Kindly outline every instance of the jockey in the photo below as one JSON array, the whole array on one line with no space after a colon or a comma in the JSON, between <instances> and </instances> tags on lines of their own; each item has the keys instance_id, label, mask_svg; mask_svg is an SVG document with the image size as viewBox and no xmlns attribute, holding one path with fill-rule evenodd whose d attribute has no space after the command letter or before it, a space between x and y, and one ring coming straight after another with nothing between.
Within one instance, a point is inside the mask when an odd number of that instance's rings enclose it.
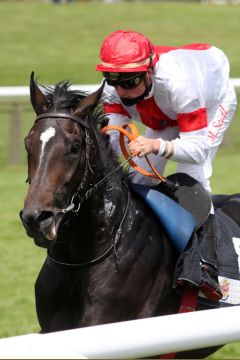
<instances>
[{"instance_id":1,"label":"jockey","mask_svg":"<svg viewBox=\"0 0 240 360\"><path fill-rule=\"evenodd\" d=\"M101 71L105 80L103 100L104 111L109 119L109 125L122 125L133 120L143 123L146 128L144 136L140 136L128 144L132 155L138 154L138 165L147 170L147 164L143 157L147 155L157 171L163 174L168 159L177 163L177 172L186 173L200 182L207 191L211 194L210 178L212 174L212 162L221 143L225 132L233 119L237 104L235 91L229 80L229 63L227 57L220 49L208 44L194 44L177 47L161 46L154 46L148 38L138 32L118 30L106 37L101 46L100 57L101 62L96 67L97 71ZM199 275L190 277L190 266L181 255L176 268L182 267L180 273L175 276L177 285L194 285L199 286L205 295L212 300L219 300L222 296L218 280L216 249L216 228L213 204L210 214L205 223L200 229L192 242L197 242L198 252ZM132 182L147 185L157 185L157 180L146 177L131 168L130 177ZM110 134L113 149L119 154L118 132L113 130Z\"/></svg>"}]
</instances>

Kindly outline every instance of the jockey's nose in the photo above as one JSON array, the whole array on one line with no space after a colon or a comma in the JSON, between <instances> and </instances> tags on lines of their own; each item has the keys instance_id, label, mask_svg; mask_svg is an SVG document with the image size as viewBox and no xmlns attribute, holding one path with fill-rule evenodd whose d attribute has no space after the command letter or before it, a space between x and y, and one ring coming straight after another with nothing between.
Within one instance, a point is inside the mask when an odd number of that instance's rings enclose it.
<instances>
[{"instance_id":1,"label":"jockey's nose","mask_svg":"<svg viewBox=\"0 0 240 360\"><path fill-rule=\"evenodd\" d=\"M129 94L129 90L124 89L124 88L119 85L115 86L115 88L117 92L120 97L123 97L127 94Z\"/></svg>"}]
</instances>

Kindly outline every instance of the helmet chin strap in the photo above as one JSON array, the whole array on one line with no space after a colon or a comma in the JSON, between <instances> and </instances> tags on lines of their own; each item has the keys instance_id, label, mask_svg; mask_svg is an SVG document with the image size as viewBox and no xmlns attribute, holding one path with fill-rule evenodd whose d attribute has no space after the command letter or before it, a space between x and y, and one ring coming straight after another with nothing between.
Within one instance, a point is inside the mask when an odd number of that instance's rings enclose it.
<instances>
[{"instance_id":1,"label":"helmet chin strap","mask_svg":"<svg viewBox=\"0 0 240 360\"><path fill-rule=\"evenodd\" d=\"M146 97L147 97L152 87L152 81L149 79L148 74L147 72L143 79L145 86L145 91L140 96L133 98L124 98L120 97L120 98L122 102L125 106L133 106L137 104L138 102L142 100Z\"/></svg>"},{"instance_id":2,"label":"helmet chin strap","mask_svg":"<svg viewBox=\"0 0 240 360\"><path fill-rule=\"evenodd\" d=\"M145 92L145 94L146 92L145 97L148 96L151 90L152 86L152 81L150 77L149 79L149 73L147 72L144 77L143 80L146 88Z\"/></svg>"}]
</instances>

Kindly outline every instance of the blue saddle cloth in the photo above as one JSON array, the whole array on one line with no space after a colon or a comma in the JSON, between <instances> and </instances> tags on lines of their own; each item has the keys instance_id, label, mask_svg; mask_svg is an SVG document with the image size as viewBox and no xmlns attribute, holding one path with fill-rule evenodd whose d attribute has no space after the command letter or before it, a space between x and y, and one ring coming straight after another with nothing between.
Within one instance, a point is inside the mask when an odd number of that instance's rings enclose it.
<instances>
[{"instance_id":1,"label":"blue saddle cloth","mask_svg":"<svg viewBox=\"0 0 240 360\"><path fill-rule=\"evenodd\" d=\"M143 198L153 211L161 223L170 239L178 251L178 252L182 252L186 247L189 240L192 234L195 229L196 222L194 216L188 211L181 206L170 198L157 190L147 186L136 184L130 183L131 188Z\"/></svg>"}]
</instances>

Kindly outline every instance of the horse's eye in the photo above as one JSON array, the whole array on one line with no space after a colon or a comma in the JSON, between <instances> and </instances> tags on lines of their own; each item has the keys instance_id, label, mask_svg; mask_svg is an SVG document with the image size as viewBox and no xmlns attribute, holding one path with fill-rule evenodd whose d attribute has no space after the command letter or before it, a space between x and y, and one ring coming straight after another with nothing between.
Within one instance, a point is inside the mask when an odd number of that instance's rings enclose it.
<instances>
[{"instance_id":1,"label":"horse's eye","mask_svg":"<svg viewBox=\"0 0 240 360\"><path fill-rule=\"evenodd\" d=\"M80 148L80 143L78 142L74 142L71 146L71 151L70 149L71 153L75 154L78 153L78 152Z\"/></svg>"}]
</instances>

